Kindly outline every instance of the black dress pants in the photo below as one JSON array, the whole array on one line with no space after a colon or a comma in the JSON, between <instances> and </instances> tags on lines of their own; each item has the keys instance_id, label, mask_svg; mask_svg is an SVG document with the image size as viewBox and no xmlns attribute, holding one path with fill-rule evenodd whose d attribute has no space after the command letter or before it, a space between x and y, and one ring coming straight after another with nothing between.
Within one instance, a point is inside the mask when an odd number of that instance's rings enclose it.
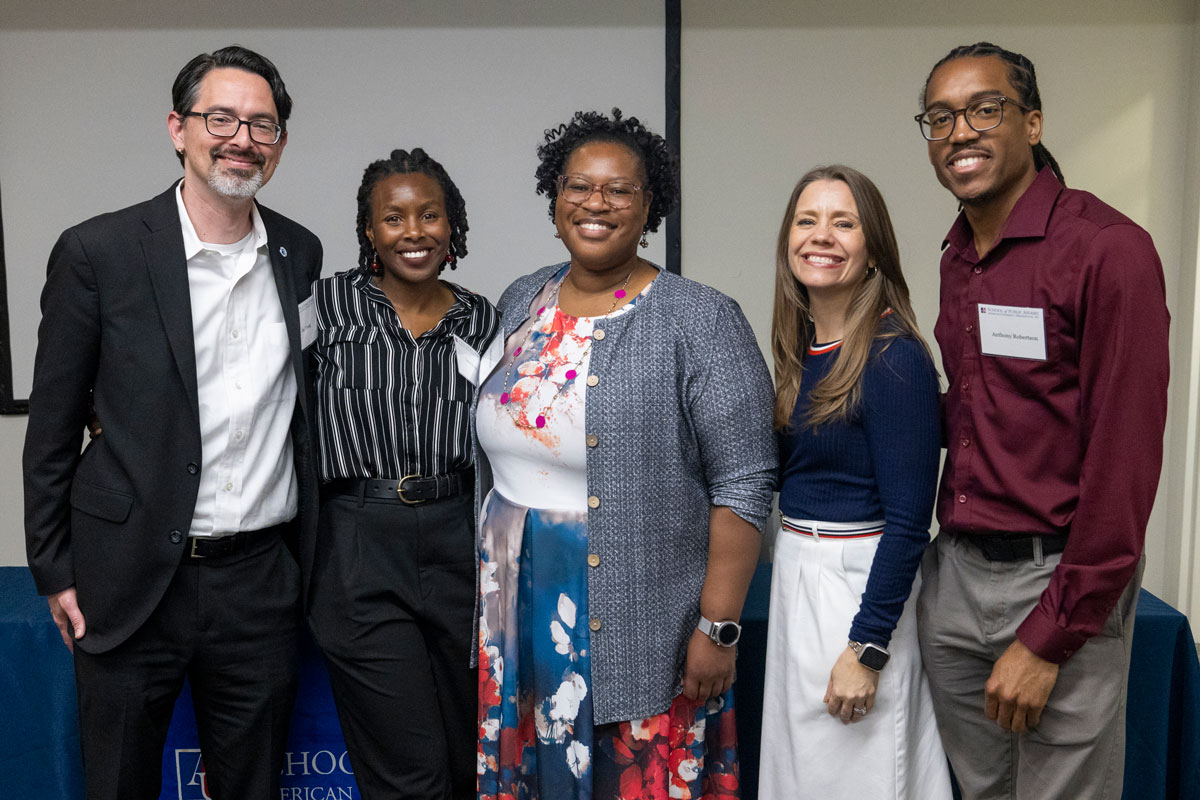
<instances>
[{"instance_id":1,"label":"black dress pants","mask_svg":"<svg viewBox=\"0 0 1200 800\"><path fill-rule=\"evenodd\" d=\"M93 655L75 645L75 666L87 800L157 800L161 791L162 755L171 716L185 677L190 680L202 753L203 779L213 800L276 800L297 682L300 577L298 566L278 535L258 541L248 552L207 560L184 560L155 611L131 638L109 651Z\"/></svg>"},{"instance_id":2,"label":"black dress pants","mask_svg":"<svg viewBox=\"0 0 1200 800\"><path fill-rule=\"evenodd\" d=\"M335 494L323 497L312 584L309 623L326 659L335 701L357 783L365 800L475 797L476 747L476 676L469 663L475 590L473 499L469 493L412 506L391 501Z\"/></svg>"}]
</instances>

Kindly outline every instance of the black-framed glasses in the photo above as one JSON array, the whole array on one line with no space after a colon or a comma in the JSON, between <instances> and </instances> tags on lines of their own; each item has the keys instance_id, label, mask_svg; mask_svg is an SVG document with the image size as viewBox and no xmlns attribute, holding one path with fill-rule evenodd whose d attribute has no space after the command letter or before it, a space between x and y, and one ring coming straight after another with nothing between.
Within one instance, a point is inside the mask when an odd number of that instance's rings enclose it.
<instances>
[{"instance_id":1,"label":"black-framed glasses","mask_svg":"<svg viewBox=\"0 0 1200 800\"><path fill-rule=\"evenodd\" d=\"M981 98L960 109L934 108L917 115L913 118L918 122L923 136L927 141L938 141L946 139L952 135L958 114L962 114L968 126L976 132L983 132L997 127L1003 122L1005 105L1010 104L1023 110L1030 109L1007 97L1000 96Z\"/></svg>"},{"instance_id":2,"label":"black-framed glasses","mask_svg":"<svg viewBox=\"0 0 1200 800\"><path fill-rule=\"evenodd\" d=\"M585 204L597 190L601 191L602 198L611 208L617 210L630 207L636 194L641 190L641 186L625 181L614 181L603 184L595 184L580 176L568 175L559 175L558 180L558 195L568 202L577 205Z\"/></svg>"},{"instance_id":3,"label":"black-framed glasses","mask_svg":"<svg viewBox=\"0 0 1200 800\"><path fill-rule=\"evenodd\" d=\"M247 127L251 139L259 144L272 145L278 143L282 134L282 126L266 119L244 120L226 112L200 112L191 111L182 113L182 117L199 117L203 119L207 130L211 135L224 138L235 137L243 124Z\"/></svg>"}]
</instances>

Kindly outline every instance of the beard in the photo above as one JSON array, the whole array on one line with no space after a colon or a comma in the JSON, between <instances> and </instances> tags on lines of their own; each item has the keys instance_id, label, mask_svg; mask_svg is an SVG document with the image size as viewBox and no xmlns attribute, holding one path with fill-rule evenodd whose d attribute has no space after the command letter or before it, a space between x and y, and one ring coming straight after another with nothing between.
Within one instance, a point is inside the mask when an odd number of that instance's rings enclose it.
<instances>
[{"instance_id":1,"label":"beard","mask_svg":"<svg viewBox=\"0 0 1200 800\"><path fill-rule=\"evenodd\" d=\"M212 165L209 171L208 182L211 188L222 196L233 199L252 199L263 183L263 159L256 153L218 147L211 150ZM236 169L221 166L217 158L222 152L244 158L250 158L256 161L256 165L251 169Z\"/></svg>"}]
</instances>

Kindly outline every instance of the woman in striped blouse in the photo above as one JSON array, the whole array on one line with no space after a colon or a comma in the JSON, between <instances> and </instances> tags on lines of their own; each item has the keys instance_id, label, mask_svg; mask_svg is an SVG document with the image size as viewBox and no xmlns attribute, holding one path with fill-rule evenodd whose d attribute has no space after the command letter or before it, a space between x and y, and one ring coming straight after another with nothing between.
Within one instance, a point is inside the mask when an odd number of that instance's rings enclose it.
<instances>
[{"instance_id":1,"label":"woman in striped blouse","mask_svg":"<svg viewBox=\"0 0 1200 800\"><path fill-rule=\"evenodd\" d=\"M774 554L765 684L759 796L764 799L857 797L899 800L949 800L949 780L916 638L913 584L931 524L939 453L938 380L929 352L917 329L890 219L880 192L866 176L846 166L813 169L800 180L789 199L777 241L775 302L772 339L777 393L775 424L780 443L780 508L783 516Z\"/></svg>"},{"instance_id":2,"label":"woman in striped blouse","mask_svg":"<svg viewBox=\"0 0 1200 800\"><path fill-rule=\"evenodd\" d=\"M419 148L398 151L366 168L358 194L359 267L319 281L315 289L318 341L314 349L322 488L321 512L310 590L309 622L328 664L334 696L355 776L364 799L471 797L475 783L475 674L470 667L475 581L473 502L474 475L469 432L470 408L476 388L480 355L498 332L498 311L484 298L438 277L466 254L467 220L462 196L442 166Z\"/></svg>"}]
</instances>

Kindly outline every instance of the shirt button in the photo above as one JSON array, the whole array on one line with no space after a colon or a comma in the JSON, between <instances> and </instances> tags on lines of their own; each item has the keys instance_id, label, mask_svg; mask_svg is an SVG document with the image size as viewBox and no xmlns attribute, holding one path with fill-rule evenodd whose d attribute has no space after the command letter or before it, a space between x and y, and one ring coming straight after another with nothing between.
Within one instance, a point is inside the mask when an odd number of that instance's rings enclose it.
<instances>
[{"instance_id":1,"label":"shirt button","mask_svg":"<svg viewBox=\"0 0 1200 800\"><path fill-rule=\"evenodd\" d=\"M605 337L605 333L603 329L595 329L592 334L592 338L597 341L602 341Z\"/></svg>"},{"instance_id":2,"label":"shirt button","mask_svg":"<svg viewBox=\"0 0 1200 800\"><path fill-rule=\"evenodd\" d=\"M224 491L228 492L232 491L233 487L233 483L226 483L224 487Z\"/></svg>"},{"instance_id":3,"label":"shirt button","mask_svg":"<svg viewBox=\"0 0 1200 800\"><path fill-rule=\"evenodd\" d=\"M596 386L599 382L599 377L593 374L588 376L586 382L588 386L592 387Z\"/></svg>"},{"instance_id":4,"label":"shirt button","mask_svg":"<svg viewBox=\"0 0 1200 800\"><path fill-rule=\"evenodd\" d=\"M599 631L602 626L602 621L598 618L593 618L589 621L588 626L591 631Z\"/></svg>"},{"instance_id":5,"label":"shirt button","mask_svg":"<svg viewBox=\"0 0 1200 800\"><path fill-rule=\"evenodd\" d=\"M970 386L970 382L966 380L964 380L961 385L961 386L964 391L969 390Z\"/></svg>"},{"instance_id":6,"label":"shirt button","mask_svg":"<svg viewBox=\"0 0 1200 800\"><path fill-rule=\"evenodd\" d=\"M960 445L965 448L969 446L970 442L969 438L963 437L960 441Z\"/></svg>"},{"instance_id":7,"label":"shirt button","mask_svg":"<svg viewBox=\"0 0 1200 800\"><path fill-rule=\"evenodd\" d=\"M973 270L974 274L981 274L983 270L983 268L979 266L975 266Z\"/></svg>"},{"instance_id":8,"label":"shirt button","mask_svg":"<svg viewBox=\"0 0 1200 800\"><path fill-rule=\"evenodd\" d=\"M587 562L590 567L596 567L600 564L600 559L598 555L594 553L588 555Z\"/></svg>"},{"instance_id":9,"label":"shirt button","mask_svg":"<svg viewBox=\"0 0 1200 800\"><path fill-rule=\"evenodd\" d=\"M245 434L243 430L238 430L235 434L235 438L239 441L243 439Z\"/></svg>"},{"instance_id":10,"label":"shirt button","mask_svg":"<svg viewBox=\"0 0 1200 800\"><path fill-rule=\"evenodd\" d=\"M598 496L588 496L587 504L590 508L594 509L598 508L600 504L600 500Z\"/></svg>"},{"instance_id":11,"label":"shirt button","mask_svg":"<svg viewBox=\"0 0 1200 800\"><path fill-rule=\"evenodd\" d=\"M239 338L239 332L237 329L233 329L231 333L232 338L236 339Z\"/></svg>"},{"instance_id":12,"label":"shirt button","mask_svg":"<svg viewBox=\"0 0 1200 800\"><path fill-rule=\"evenodd\" d=\"M970 333L972 332L974 328L973 324L969 324L965 327L966 332Z\"/></svg>"},{"instance_id":13,"label":"shirt button","mask_svg":"<svg viewBox=\"0 0 1200 800\"><path fill-rule=\"evenodd\" d=\"M967 501L967 496L965 495L959 495L957 499L960 504L965 504Z\"/></svg>"},{"instance_id":14,"label":"shirt button","mask_svg":"<svg viewBox=\"0 0 1200 800\"><path fill-rule=\"evenodd\" d=\"M588 447L596 447L599 440L597 434L588 434L586 438L586 443Z\"/></svg>"},{"instance_id":15,"label":"shirt button","mask_svg":"<svg viewBox=\"0 0 1200 800\"><path fill-rule=\"evenodd\" d=\"M195 475L199 473L199 466L194 463L189 463L187 466L187 472L192 475Z\"/></svg>"},{"instance_id":16,"label":"shirt button","mask_svg":"<svg viewBox=\"0 0 1200 800\"><path fill-rule=\"evenodd\" d=\"M172 544L177 544L182 541L183 535L181 531L177 530L172 530L169 534L169 538Z\"/></svg>"}]
</instances>

